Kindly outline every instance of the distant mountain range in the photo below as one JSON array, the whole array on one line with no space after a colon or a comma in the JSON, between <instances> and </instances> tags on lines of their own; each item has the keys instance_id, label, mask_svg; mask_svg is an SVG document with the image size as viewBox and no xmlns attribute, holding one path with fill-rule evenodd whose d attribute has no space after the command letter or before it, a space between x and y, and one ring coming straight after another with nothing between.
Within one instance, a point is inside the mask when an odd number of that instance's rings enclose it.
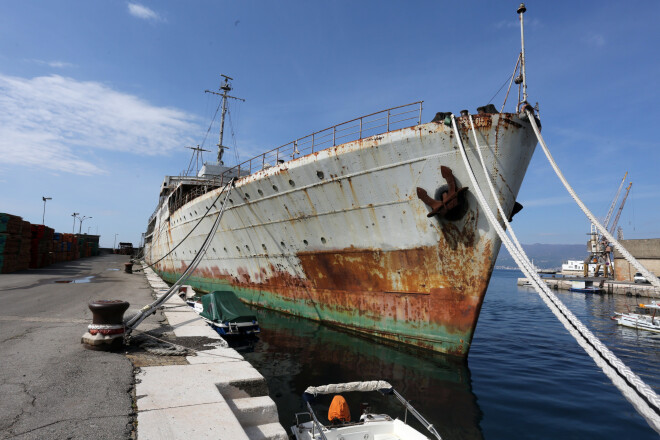
<instances>
[{"instance_id":1,"label":"distant mountain range","mask_svg":"<svg viewBox=\"0 0 660 440\"><path fill-rule=\"evenodd\" d=\"M534 261L535 266L542 269L549 269L560 268L562 263L568 260L584 260L587 255L586 244L544 244L536 243L534 244L522 244L523 248L530 259ZM496 267L517 267L517 265L503 244L496 262Z\"/></svg>"}]
</instances>

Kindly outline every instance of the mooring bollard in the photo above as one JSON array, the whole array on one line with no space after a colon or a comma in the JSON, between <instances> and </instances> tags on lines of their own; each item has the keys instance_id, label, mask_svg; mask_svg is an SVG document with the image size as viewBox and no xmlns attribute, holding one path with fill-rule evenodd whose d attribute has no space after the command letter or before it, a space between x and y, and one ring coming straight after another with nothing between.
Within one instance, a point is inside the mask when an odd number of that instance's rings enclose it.
<instances>
[{"instance_id":1,"label":"mooring bollard","mask_svg":"<svg viewBox=\"0 0 660 440\"><path fill-rule=\"evenodd\" d=\"M134 263L132 262L127 262L129 263L124 263L125 268L125 272L131 274L133 273L132 268Z\"/></svg>"},{"instance_id":2,"label":"mooring bollard","mask_svg":"<svg viewBox=\"0 0 660 440\"><path fill-rule=\"evenodd\" d=\"M88 330L82 337L81 342L88 348L98 350L110 350L120 347L123 343L125 328L123 320L123 315L130 305L128 302L120 300L97 300L89 303L88 306L93 315L93 322L88 326Z\"/></svg>"}]
</instances>

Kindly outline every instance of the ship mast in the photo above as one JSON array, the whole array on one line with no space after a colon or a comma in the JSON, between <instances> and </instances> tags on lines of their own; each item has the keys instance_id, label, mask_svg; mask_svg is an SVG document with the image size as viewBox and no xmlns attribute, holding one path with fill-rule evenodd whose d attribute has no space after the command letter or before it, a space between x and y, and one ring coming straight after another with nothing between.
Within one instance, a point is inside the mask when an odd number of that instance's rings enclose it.
<instances>
[{"instance_id":1,"label":"ship mast","mask_svg":"<svg viewBox=\"0 0 660 440\"><path fill-rule=\"evenodd\" d=\"M521 35L521 50L519 59L520 61L520 73L514 82L519 86L518 97L518 103L515 111L520 112L520 104L527 102L527 94L526 71L524 37L524 22L523 15L526 11L525 3L521 3L517 10L519 15ZM519 96L522 88L522 102Z\"/></svg>"},{"instance_id":2,"label":"ship mast","mask_svg":"<svg viewBox=\"0 0 660 440\"><path fill-rule=\"evenodd\" d=\"M230 85L229 81L234 79L223 74L220 75L224 78L224 83L221 84L220 89L223 93L219 93L208 90L205 90L205 92L220 96L222 97L222 103L221 124L219 136L217 162L220 165L224 165L222 159L224 152L224 150L230 147L223 146L224 128L225 118L227 110L227 99L229 98L234 99L245 102L245 100L240 98L235 97L228 95L228 92L232 90L231 83Z\"/></svg>"}]
</instances>

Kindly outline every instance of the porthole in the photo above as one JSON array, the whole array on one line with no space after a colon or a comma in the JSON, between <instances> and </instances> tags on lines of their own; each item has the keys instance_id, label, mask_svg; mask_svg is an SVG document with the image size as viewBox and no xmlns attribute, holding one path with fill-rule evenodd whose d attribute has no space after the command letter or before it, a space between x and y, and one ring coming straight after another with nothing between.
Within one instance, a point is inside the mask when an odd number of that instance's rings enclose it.
<instances>
[{"instance_id":1,"label":"porthole","mask_svg":"<svg viewBox=\"0 0 660 440\"><path fill-rule=\"evenodd\" d=\"M228 252L226 247L223 248L225 252Z\"/></svg>"},{"instance_id":2,"label":"porthole","mask_svg":"<svg viewBox=\"0 0 660 440\"><path fill-rule=\"evenodd\" d=\"M267 248L265 244L262 244L262 247L264 251L267 251Z\"/></svg>"},{"instance_id":3,"label":"porthole","mask_svg":"<svg viewBox=\"0 0 660 440\"><path fill-rule=\"evenodd\" d=\"M245 245L245 247L248 251L249 253L250 249L248 245L247 245Z\"/></svg>"},{"instance_id":4,"label":"porthole","mask_svg":"<svg viewBox=\"0 0 660 440\"><path fill-rule=\"evenodd\" d=\"M278 187L275 185L272 186L272 187L274 191L278 191Z\"/></svg>"},{"instance_id":5,"label":"porthole","mask_svg":"<svg viewBox=\"0 0 660 440\"><path fill-rule=\"evenodd\" d=\"M248 193L245 193L245 197L249 199L250 197Z\"/></svg>"},{"instance_id":6,"label":"porthole","mask_svg":"<svg viewBox=\"0 0 660 440\"><path fill-rule=\"evenodd\" d=\"M289 180L289 184L293 187L295 187L295 182L293 180Z\"/></svg>"},{"instance_id":7,"label":"porthole","mask_svg":"<svg viewBox=\"0 0 660 440\"><path fill-rule=\"evenodd\" d=\"M240 253L241 251L239 246L236 246L237 251Z\"/></svg>"},{"instance_id":8,"label":"porthole","mask_svg":"<svg viewBox=\"0 0 660 440\"><path fill-rule=\"evenodd\" d=\"M324 173L321 171L317 171L317 173L316 173L318 178L322 180L323 178L324 180Z\"/></svg>"},{"instance_id":9,"label":"porthole","mask_svg":"<svg viewBox=\"0 0 660 440\"><path fill-rule=\"evenodd\" d=\"M326 239L323 237L321 237L321 241L324 245L326 243Z\"/></svg>"},{"instance_id":10,"label":"porthole","mask_svg":"<svg viewBox=\"0 0 660 440\"><path fill-rule=\"evenodd\" d=\"M308 245L308 241L307 240L303 240L303 243L307 246Z\"/></svg>"},{"instance_id":11,"label":"porthole","mask_svg":"<svg viewBox=\"0 0 660 440\"><path fill-rule=\"evenodd\" d=\"M213 252L216 252L215 248L212 248Z\"/></svg>"},{"instance_id":12,"label":"porthole","mask_svg":"<svg viewBox=\"0 0 660 440\"><path fill-rule=\"evenodd\" d=\"M233 204L234 203L232 199L230 197L229 202Z\"/></svg>"},{"instance_id":13,"label":"porthole","mask_svg":"<svg viewBox=\"0 0 660 440\"><path fill-rule=\"evenodd\" d=\"M258 189L258 194L262 196L263 196L263 191L260 189Z\"/></svg>"},{"instance_id":14,"label":"porthole","mask_svg":"<svg viewBox=\"0 0 660 440\"><path fill-rule=\"evenodd\" d=\"M284 242L283 241L280 243L282 247L285 247L286 246Z\"/></svg>"}]
</instances>

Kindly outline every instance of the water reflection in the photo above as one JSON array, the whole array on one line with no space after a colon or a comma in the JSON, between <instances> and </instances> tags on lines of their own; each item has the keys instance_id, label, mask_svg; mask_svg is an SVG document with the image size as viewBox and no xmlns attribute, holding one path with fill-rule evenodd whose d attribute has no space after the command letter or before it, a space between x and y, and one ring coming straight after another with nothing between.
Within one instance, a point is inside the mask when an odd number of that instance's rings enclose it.
<instances>
[{"instance_id":1,"label":"water reflection","mask_svg":"<svg viewBox=\"0 0 660 440\"><path fill-rule=\"evenodd\" d=\"M287 430L294 423L294 413L303 411L301 395L309 385L368 380L387 380L407 399L437 428L443 439L482 439L483 435L479 424L482 414L471 386L470 371L466 364L445 356L385 345L340 331L306 320L261 309L255 309L262 331L258 342L242 352L245 358L266 377L271 395L277 405L281 423ZM403 411L395 398L382 397L377 393L353 393L346 395L354 419L359 417L359 409L362 402L369 403L375 412L382 412L403 418ZM317 415L323 419L327 413L329 399L325 404L321 403ZM423 428L415 426L423 432Z\"/></svg>"},{"instance_id":2,"label":"water reflection","mask_svg":"<svg viewBox=\"0 0 660 440\"><path fill-rule=\"evenodd\" d=\"M76 279L66 280L55 280L54 283L72 283L76 284L81 283L90 283L95 276L91 275L93 276L88 276Z\"/></svg>"}]
</instances>

